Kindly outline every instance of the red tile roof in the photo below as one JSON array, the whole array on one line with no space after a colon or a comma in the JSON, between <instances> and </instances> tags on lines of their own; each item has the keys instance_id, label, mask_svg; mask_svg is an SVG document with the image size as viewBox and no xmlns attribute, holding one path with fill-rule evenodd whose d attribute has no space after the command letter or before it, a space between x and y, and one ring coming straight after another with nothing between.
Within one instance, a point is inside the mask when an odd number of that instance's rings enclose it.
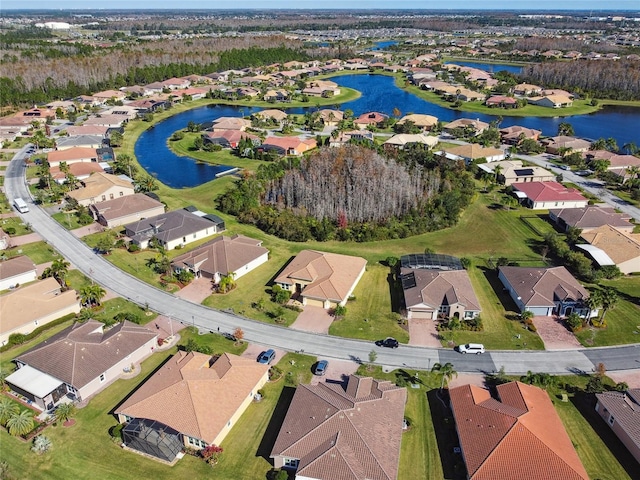
<instances>
[{"instance_id":1,"label":"red tile roof","mask_svg":"<svg viewBox=\"0 0 640 480\"><path fill-rule=\"evenodd\" d=\"M489 391L472 385L461 386L450 390L451 403L469 480L547 480L551 479L576 480L585 480L589 478L546 392L540 388L515 382L497 386L499 400L491 397Z\"/></svg>"},{"instance_id":2,"label":"red tile roof","mask_svg":"<svg viewBox=\"0 0 640 480\"><path fill-rule=\"evenodd\" d=\"M579 191L575 189L569 189L557 182L529 182L527 183L521 183L512 185L514 188L526 194L529 199L535 202L556 201L588 201L585 197L581 195Z\"/></svg>"}]
</instances>

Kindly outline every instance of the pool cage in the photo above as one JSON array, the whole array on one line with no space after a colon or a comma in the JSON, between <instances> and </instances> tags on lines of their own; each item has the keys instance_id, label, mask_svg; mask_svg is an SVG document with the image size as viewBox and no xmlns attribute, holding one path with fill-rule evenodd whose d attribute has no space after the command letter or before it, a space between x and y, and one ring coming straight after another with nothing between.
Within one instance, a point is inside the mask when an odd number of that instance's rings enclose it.
<instances>
[{"instance_id":1,"label":"pool cage","mask_svg":"<svg viewBox=\"0 0 640 480\"><path fill-rule=\"evenodd\" d=\"M402 268L421 269L452 270L460 270L464 269L460 260L456 257L448 255L432 253L434 254L411 254L402 256L400 261Z\"/></svg>"},{"instance_id":2,"label":"pool cage","mask_svg":"<svg viewBox=\"0 0 640 480\"><path fill-rule=\"evenodd\" d=\"M169 462L173 461L184 446L181 434L175 430L160 422L144 419L133 419L122 429L123 440L126 446L128 447Z\"/></svg>"}]
</instances>

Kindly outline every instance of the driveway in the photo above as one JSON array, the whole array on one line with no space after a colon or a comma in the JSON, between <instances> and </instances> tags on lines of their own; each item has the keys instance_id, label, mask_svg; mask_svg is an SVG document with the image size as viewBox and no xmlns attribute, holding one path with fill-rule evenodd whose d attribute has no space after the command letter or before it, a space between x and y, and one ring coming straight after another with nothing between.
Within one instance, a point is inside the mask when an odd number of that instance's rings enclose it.
<instances>
[{"instance_id":1,"label":"driveway","mask_svg":"<svg viewBox=\"0 0 640 480\"><path fill-rule=\"evenodd\" d=\"M409 345L424 346L435 348L441 348L442 345L439 339L439 335L436 329L436 321L427 319L412 319L408 321L410 339L409 340Z\"/></svg>"},{"instance_id":2,"label":"driveway","mask_svg":"<svg viewBox=\"0 0 640 480\"><path fill-rule=\"evenodd\" d=\"M328 311L320 307L306 306L303 311L298 316L290 328L307 332L327 334L330 326L334 319L329 313Z\"/></svg>"},{"instance_id":3,"label":"driveway","mask_svg":"<svg viewBox=\"0 0 640 480\"><path fill-rule=\"evenodd\" d=\"M245 358L249 358L257 361L259 355L270 348L263 345L253 343L249 343L247 349L240 355ZM271 365L276 365L282 358L287 352L283 350L274 348L273 349L276 353L276 358L272 361Z\"/></svg>"},{"instance_id":4,"label":"driveway","mask_svg":"<svg viewBox=\"0 0 640 480\"><path fill-rule=\"evenodd\" d=\"M11 237L10 238L10 244L13 246L19 246L40 241L43 239L38 233L29 233L29 234Z\"/></svg>"},{"instance_id":5,"label":"driveway","mask_svg":"<svg viewBox=\"0 0 640 480\"><path fill-rule=\"evenodd\" d=\"M614 381L618 382L626 382L630 388L640 388L640 369L634 369L636 370L614 371L607 371L606 375L613 379Z\"/></svg>"},{"instance_id":6,"label":"driveway","mask_svg":"<svg viewBox=\"0 0 640 480\"><path fill-rule=\"evenodd\" d=\"M158 334L159 338L165 338L169 337L173 333L174 335L178 332L187 326L174 319L170 319L168 316L162 315L158 315L153 321L149 322L145 325L146 328Z\"/></svg>"},{"instance_id":7,"label":"driveway","mask_svg":"<svg viewBox=\"0 0 640 480\"><path fill-rule=\"evenodd\" d=\"M565 326L564 322L556 316L536 316L533 320L539 335L543 341L546 350L560 350L579 349L583 348L573 334Z\"/></svg>"},{"instance_id":8,"label":"driveway","mask_svg":"<svg viewBox=\"0 0 640 480\"><path fill-rule=\"evenodd\" d=\"M212 294L212 288L211 279L201 277L193 280L190 284L176 292L175 295L179 297L194 303L201 304L203 300Z\"/></svg>"},{"instance_id":9,"label":"driveway","mask_svg":"<svg viewBox=\"0 0 640 480\"><path fill-rule=\"evenodd\" d=\"M327 366L326 374L322 376L313 375L310 384L313 385L326 381L336 383L346 383L348 376L355 373L359 366L356 362L345 360L329 359L328 368ZM322 359L322 357L318 357L318 359Z\"/></svg>"},{"instance_id":10,"label":"driveway","mask_svg":"<svg viewBox=\"0 0 640 480\"><path fill-rule=\"evenodd\" d=\"M97 223L92 223L92 224L80 227L71 231L72 234L78 238L82 238L83 237L90 234L100 232L104 230L103 226Z\"/></svg>"}]
</instances>

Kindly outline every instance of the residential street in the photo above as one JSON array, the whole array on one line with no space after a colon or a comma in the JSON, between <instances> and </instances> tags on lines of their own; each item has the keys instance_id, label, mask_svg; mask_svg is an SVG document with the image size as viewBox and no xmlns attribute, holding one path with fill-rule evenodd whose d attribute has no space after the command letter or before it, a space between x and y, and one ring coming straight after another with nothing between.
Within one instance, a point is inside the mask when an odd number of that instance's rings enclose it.
<instances>
[{"instance_id":1,"label":"residential street","mask_svg":"<svg viewBox=\"0 0 640 480\"><path fill-rule=\"evenodd\" d=\"M457 371L473 373L496 371L503 365L507 373L522 374L528 371L554 373L565 373L581 371L591 372L596 362L604 362L609 370L619 370L640 368L640 344L618 348L562 351L496 351L481 355L462 355L450 350L401 345L399 349L387 349L375 346L372 342L341 338L295 330L250 320L230 312L217 311L185 300L157 289L123 272L95 253L71 233L66 230L32 202L24 177L24 148L15 155L6 172L5 191L10 203L16 197L23 197L31 209L29 213L19 215L31 224L34 230L73 264L78 269L108 290L142 305L148 304L151 309L188 325L195 325L201 329L216 332L219 326L221 332L232 332L237 326L243 329L246 340L268 346L292 351L296 350L326 358L353 360L367 362L370 350L375 350L378 354L376 363L393 367L405 367L429 369L437 362L452 362Z\"/></svg>"}]
</instances>

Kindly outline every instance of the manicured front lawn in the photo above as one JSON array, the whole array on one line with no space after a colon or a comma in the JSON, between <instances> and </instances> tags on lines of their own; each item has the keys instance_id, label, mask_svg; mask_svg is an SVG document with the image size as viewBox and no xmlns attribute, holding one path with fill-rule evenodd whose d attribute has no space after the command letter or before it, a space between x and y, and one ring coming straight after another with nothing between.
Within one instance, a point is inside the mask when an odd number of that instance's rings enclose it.
<instances>
[{"instance_id":1,"label":"manicured front lawn","mask_svg":"<svg viewBox=\"0 0 640 480\"><path fill-rule=\"evenodd\" d=\"M78 218L75 212L59 212L51 216L55 220L65 228L69 230L77 229L78 228L84 226L78 222Z\"/></svg>"},{"instance_id":2,"label":"manicured front lawn","mask_svg":"<svg viewBox=\"0 0 640 480\"><path fill-rule=\"evenodd\" d=\"M4 250L0 253L7 258L10 258L21 255L26 255L36 264L46 263L53 260L58 257L58 253L49 245L43 241L39 241Z\"/></svg>"},{"instance_id":3,"label":"manicured front lawn","mask_svg":"<svg viewBox=\"0 0 640 480\"><path fill-rule=\"evenodd\" d=\"M0 220L0 226L7 234L12 230L6 231L12 228L15 233L10 233L10 236L13 237L24 235L32 232L32 230L28 223L24 223L20 217L8 217Z\"/></svg>"}]
</instances>

